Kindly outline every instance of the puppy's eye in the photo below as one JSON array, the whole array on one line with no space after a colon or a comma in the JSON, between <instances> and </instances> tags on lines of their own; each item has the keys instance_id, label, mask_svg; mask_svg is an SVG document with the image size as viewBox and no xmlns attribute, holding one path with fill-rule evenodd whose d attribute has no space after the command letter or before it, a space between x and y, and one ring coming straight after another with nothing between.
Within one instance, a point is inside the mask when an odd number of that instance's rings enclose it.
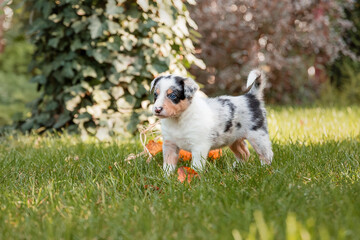
<instances>
[{"instance_id":1,"label":"puppy's eye","mask_svg":"<svg viewBox=\"0 0 360 240\"><path fill-rule=\"evenodd\" d=\"M158 95L155 91L154 96L155 100L158 96Z\"/></svg>"},{"instance_id":2,"label":"puppy's eye","mask_svg":"<svg viewBox=\"0 0 360 240\"><path fill-rule=\"evenodd\" d=\"M168 95L168 98L172 100L175 100L177 97L177 95L173 93L172 93Z\"/></svg>"}]
</instances>

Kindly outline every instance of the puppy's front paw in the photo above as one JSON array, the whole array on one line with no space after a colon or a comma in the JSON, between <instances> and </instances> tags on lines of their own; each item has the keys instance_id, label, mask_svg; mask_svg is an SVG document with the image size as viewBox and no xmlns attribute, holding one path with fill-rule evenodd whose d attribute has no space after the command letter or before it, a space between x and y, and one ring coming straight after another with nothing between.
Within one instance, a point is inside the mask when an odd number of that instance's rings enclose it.
<instances>
[{"instance_id":1,"label":"puppy's front paw","mask_svg":"<svg viewBox=\"0 0 360 240\"><path fill-rule=\"evenodd\" d=\"M198 162L193 161L191 165L191 168L198 172L202 172L205 166L204 167L204 163Z\"/></svg>"},{"instance_id":2,"label":"puppy's front paw","mask_svg":"<svg viewBox=\"0 0 360 240\"><path fill-rule=\"evenodd\" d=\"M176 165L164 163L163 165L163 169L165 174L165 176L169 176L173 173L175 172L176 166Z\"/></svg>"},{"instance_id":3,"label":"puppy's front paw","mask_svg":"<svg viewBox=\"0 0 360 240\"><path fill-rule=\"evenodd\" d=\"M260 156L261 164L262 165L271 165L273 157L273 153L274 152L270 151L265 155Z\"/></svg>"}]
</instances>

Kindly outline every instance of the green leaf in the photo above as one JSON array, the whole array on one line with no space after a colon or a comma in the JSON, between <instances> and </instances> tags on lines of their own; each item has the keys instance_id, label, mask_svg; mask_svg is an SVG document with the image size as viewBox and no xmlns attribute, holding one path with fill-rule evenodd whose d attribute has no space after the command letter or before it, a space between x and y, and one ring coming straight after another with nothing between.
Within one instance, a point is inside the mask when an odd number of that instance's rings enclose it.
<instances>
[{"instance_id":1,"label":"green leaf","mask_svg":"<svg viewBox=\"0 0 360 240\"><path fill-rule=\"evenodd\" d=\"M92 94L93 95L93 99L98 103L102 103L110 100L111 98L107 91L108 90L102 90L96 89L98 90L94 90Z\"/></svg>"},{"instance_id":2,"label":"green leaf","mask_svg":"<svg viewBox=\"0 0 360 240\"><path fill-rule=\"evenodd\" d=\"M48 43L48 45L54 48L57 48L58 46L58 44L60 40L60 38L56 37L55 38L51 38Z\"/></svg>"},{"instance_id":3,"label":"green leaf","mask_svg":"<svg viewBox=\"0 0 360 240\"><path fill-rule=\"evenodd\" d=\"M78 106L81 101L81 97L78 95L66 101L66 109L72 112L73 111L74 111L77 106Z\"/></svg>"},{"instance_id":4,"label":"green leaf","mask_svg":"<svg viewBox=\"0 0 360 240\"><path fill-rule=\"evenodd\" d=\"M138 19L134 19L136 20L132 20L128 22L127 26L130 32L132 33L139 28Z\"/></svg>"},{"instance_id":5,"label":"green leaf","mask_svg":"<svg viewBox=\"0 0 360 240\"><path fill-rule=\"evenodd\" d=\"M48 111L53 111L60 105L55 101L53 100L49 102L46 104L45 110Z\"/></svg>"},{"instance_id":6,"label":"green leaf","mask_svg":"<svg viewBox=\"0 0 360 240\"><path fill-rule=\"evenodd\" d=\"M105 127L101 127L97 129L97 132L95 136L101 141L111 141L111 137L109 133L109 128Z\"/></svg>"},{"instance_id":7,"label":"green leaf","mask_svg":"<svg viewBox=\"0 0 360 240\"><path fill-rule=\"evenodd\" d=\"M103 63L106 59L108 59L110 52L106 49L95 49L97 50L93 51L93 56L99 63Z\"/></svg>"},{"instance_id":8,"label":"green leaf","mask_svg":"<svg viewBox=\"0 0 360 240\"><path fill-rule=\"evenodd\" d=\"M183 12L184 8L184 5L182 0L172 0L174 5L179 12Z\"/></svg>"},{"instance_id":9,"label":"green leaf","mask_svg":"<svg viewBox=\"0 0 360 240\"><path fill-rule=\"evenodd\" d=\"M130 83L134 78L134 76L129 75L125 76L127 75L122 75L119 79L120 82Z\"/></svg>"},{"instance_id":10,"label":"green leaf","mask_svg":"<svg viewBox=\"0 0 360 240\"><path fill-rule=\"evenodd\" d=\"M135 132L137 130L137 126L139 123L139 115L135 112L133 112L130 119L129 124L128 122L127 129L131 132Z\"/></svg>"},{"instance_id":11,"label":"green leaf","mask_svg":"<svg viewBox=\"0 0 360 240\"><path fill-rule=\"evenodd\" d=\"M108 0L106 6L106 14L107 14L111 16L118 17L122 14L123 14L124 10L124 8L120 6L117 6L116 2L114 1L116 0Z\"/></svg>"},{"instance_id":12,"label":"green leaf","mask_svg":"<svg viewBox=\"0 0 360 240\"><path fill-rule=\"evenodd\" d=\"M74 22L71 26L71 28L73 28L76 34L77 33L78 33L85 29L88 24L87 22L83 21L78 21Z\"/></svg>"},{"instance_id":13,"label":"green leaf","mask_svg":"<svg viewBox=\"0 0 360 240\"><path fill-rule=\"evenodd\" d=\"M169 13L173 11L169 8L170 7L164 5L160 5L160 7L158 11L159 13L160 21L166 25L171 27L172 26L174 25L174 19L172 14Z\"/></svg>"},{"instance_id":14,"label":"green leaf","mask_svg":"<svg viewBox=\"0 0 360 240\"><path fill-rule=\"evenodd\" d=\"M129 64L130 63L123 62L118 60L114 60L113 62L113 66L114 66L117 72L122 72L126 70Z\"/></svg>"},{"instance_id":15,"label":"green leaf","mask_svg":"<svg viewBox=\"0 0 360 240\"><path fill-rule=\"evenodd\" d=\"M138 85L137 82L133 81L128 87L128 90L131 95L135 95L138 89Z\"/></svg>"},{"instance_id":16,"label":"green leaf","mask_svg":"<svg viewBox=\"0 0 360 240\"><path fill-rule=\"evenodd\" d=\"M124 46L126 50L131 51L133 47L133 43L132 40L126 37L122 37L123 42L123 46Z\"/></svg>"},{"instance_id":17,"label":"green leaf","mask_svg":"<svg viewBox=\"0 0 360 240\"><path fill-rule=\"evenodd\" d=\"M117 85L119 84L120 74L118 73L114 73L110 75L109 74L108 79L112 84Z\"/></svg>"},{"instance_id":18,"label":"green leaf","mask_svg":"<svg viewBox=\"0 0 360 240\"><path fill-rule=\"evenodd\" d=\"M156 73L161 73L167 71L169 68L169 66L166 61L162 61L158 59L156 59L154 60L152 66L154 70L155 68Z\"/></svg>"},{"instance_id":19,"label":"green leaf","mask_svg":"<svg viewBox=\"0 0 360 240\"><path fill-rule=\"evenodd\" d=\"M24 124L22 124L20 128L21 128L22 131L27 131L31 129L32 127L33 129L34 123L34 119L27 119Z\"/></svg>"},{"instance_id":20,"label":"green leaf","mask_svg":"<svg viewBox=\"0 0 360 240\"><path fill-rule=\"evenodd\" d=\"M164 37L163 33L161 37L160 35L155 33L154 35L153 33L152 39L154 42L160 45L164 43L166 40L165 35Z\"/></svg>"},{"instance_id":21,"label":"green leaf","mask_svg":"<svg viewBox=\"0 0 360 240\"><path fill-rule=\"evenodd\" d=\"M42 9L43 18L44 16L45 18L49 16L52 10L54 3L51 1L45 1L41 4L43 4Z\"/></svg>"},{"instance_id":22,"label":"green leaf","mask_svg":"<svg viewBox=\"0 0 360 240\"><path fill-rule=\"evenodd\" d=\"M91 77L95 78L97 77L97 73L96 72L92 67L88 66L87 67L86 66L82 72L84 77Z\"/></svg>"},{"instance_id":23,"label":"green leaf","mask_svg":"<svg viewBox=\"0 0 360 240\"><path fill-rule=\"evenodd\" d=\"M149 4L148 0L137 0L137 4L145 11L143 12L147 12L149 9Z\"/></svg>"},{"instance_id":24,"label":"green leaf","mask_svg":"<svg viewBox=\"0 0 360 240\"><path fill-rule=\"evenodd\" d=\"M117 51L115 52L119 51L121 46L122 42L120 38L121 37L116 36L114 37L110 37L107 43L106 44L107 49L111 51Z\"/></svg>"},{"instance_id":25,"label":"green leaf","mask_svg":"<svg viewBox=\"0 0 360 240\"><path fill-rule=\"evenodd\" d=\"M48 121L49 123L50 117L51 119L50 113L42 113L38 115L35 118L36 122L42 124L40 125L45 125Z\"/></svg>"},{"instance_id":26,"label":"green leaf","mask_svg":"<svg viewBox=\"0 0 360 240\"><path fill-rule=\"evenodd\" d=\"M63 126L68 122L72 119L71 118L70 115L68 111L65 111L65 112L61 114L53 127L53 128L57 129L62 127Z\"/></svg>"},{"instance_id":27,"label":"green leaf","mask_svg":"<svg viewBox=\"0 0 360 240\"><path fill-rule=\"evenodd\" d=\"M63 70L62 68L62 75L67 78L71 78L74 77L74 72L72 68L71 63L66 63L64 66Z\"/></svg>"},{"instance_id":28,"label":"green leaf","mask_svg":"<svg viewBox=\"0 0 360 240\"><path fill-rule=\"evenodd\" d=\"M110 20L106 21L107 25L108 25L108 29L111 34L115 34L119 32L122 28L121 28L120 24L116 23L117 22L109 21Z\"/></svg>"},{"instance_id":29,"label":"green leaf","mask_svg":"<svg viewBox=\"0 0 360 240\"><path fill-rule=\"evenodd\" d=\"M74 123L79 124L86 122L87 122L92 119L92 115L87 112L86 112L79 114L79 116L75 118L74 118L73 122L74 120Z\"/></svg>"},{"instance_id":30,"label":"green leaf","mask_svg":"<svg viewBox=\"0 0 360 240\"><path fill-rule=\"evenodd\" d=\"M41 84L42 85L46 83L46 79L45 76L41 75L38 75L34 77L30 80L30 82L35 83Z\"/></svg>"},{"instance_id":31,"label":"green leaf","mask_svg":"<svg viewBox=\"0 0 360 240\"><path fill-rule=\"evenodd\" d=\"M71 42L71 47L70 45L71 51L76 51L76 50L84 48L85 45L82 43L81 43L80 39L76 38L77 39L73 39L75 40Z\"/></svg>"},{"instance_id":32,"label":"green leaf","mask_svg":"<svg viewBox=\"0 0 360 240\"><path fill-rule=\"evenodd\" d=\"M63 16L63 14L53 14L48 17L49 20L55 22L53 23L58 23L62 20Z\"/></svg>"},{"instance_id":33,"label":"green leaf","mask_svg":"<svg viewBox=\"0 0 360 240\"><path fill-rule=\"evenodd\" d=\"M89 19L90 25L88 27L89 31L90 29L91 38L94 39L98 38L98 37L102 36L103 32L103 29L102 24L98 17L95 15L94 15Z\"/></svg>"},{"instance_id":34,"label":"green leaf","mask_svg":"<svg viewBox=\"0 0 360 240\"><path fill-rule=\"evenodd\" d=\"M113 87L111 90L111 94L114 98L116 100L120 98L120 97L124 95L124 89L122 87L118 86L117 87Z\"/></svg>"},{"instance_id":35,"label":"green leaf","mask_svg":"<svg viewBox=\"0 0 360 240\"><path fill-rule=\"evenodd\" d=\"M116 103L118 108L121 109L131 109L135 106L136 102L136 98L130 95L126 95L125 98L123 97L118 100L117 101Z\"/></svg>"}]
</instances>

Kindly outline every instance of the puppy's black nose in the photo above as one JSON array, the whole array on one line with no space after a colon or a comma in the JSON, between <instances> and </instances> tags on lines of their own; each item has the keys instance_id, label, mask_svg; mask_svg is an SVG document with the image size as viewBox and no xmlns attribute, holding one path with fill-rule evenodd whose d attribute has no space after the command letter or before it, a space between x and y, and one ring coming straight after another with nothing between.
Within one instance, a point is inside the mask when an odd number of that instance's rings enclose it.
<instances>
[{"instance_id":1,"label":"puppy's black nose","mask_svg":"<svg viewBox=\"0 0 360 240\"><path fill-rule=\"evenodd\" d=\"M155 113L159 113L158 114L163 110L163 107L155 107Z\"/></svg>"}]
</instances>

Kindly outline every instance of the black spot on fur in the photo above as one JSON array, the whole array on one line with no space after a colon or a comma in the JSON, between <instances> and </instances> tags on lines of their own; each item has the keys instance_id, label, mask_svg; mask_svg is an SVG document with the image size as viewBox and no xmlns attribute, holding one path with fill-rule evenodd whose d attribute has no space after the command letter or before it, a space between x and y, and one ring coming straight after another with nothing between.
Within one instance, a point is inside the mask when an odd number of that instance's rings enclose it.
<instances>
[{"instance_id":1,"label":"black spot on fur","mask_svg":"<svg viewBox=\"0 0 360 240\"><path fill-rule=\"evenodd\" d=\"M233 125L232 121L234 117L235 108L236 108L234 104L228 99L222 98L217 98L217 100L221 103L223 107L227 107L229 108L230 118L226 121L225 125L225 129L224 132L228 132L231 128Z\"/></svg>"},{"instance_id":2,"label":"black spot on fur","mask_svg":"<svg viewBox=\"0 0 360 240\"><path fill-rule=\"evenodd\" d=\"M193 87L185 85L185 80L187 79L182 77L176 76L174 78L177 85L177 86L181 86L184 92L184 96L189 100L191 100L196 90L197 90L196 87Z\"/></svg>"},{"instance_id":3,"label":"black spot on fur","mask_svg":"<svg viewBox=\"0 0 360 240\"><path fill-rule=\"evenodd\" d=\"M176 98L174 99L170 99L174 104L178 104L180 101L185 99L184 90L182 89L183 90L179 89L181 90L177 89L171 89L174 91L171 93L176 95Z\"/></svg>"},{"instance_id":4,"label":"black spot on fur","mask_svg":"<svg viewBox=\"0 0 360 240\"><path fill-rule=\"evenodd\" d=\"M246 94L244 95L247 99L248 105L250 110L252 113L252 120L254 123L252 130L258 130L258 129L263 127L264 125L265 117L261 108L261 105L259 100L252 94Z\"/></svg>"},{"instance_id":5,"label":"black spot on fur","mask_svg":"<svg viewBox=\"0 0 360 240\"><path fill-rule=\"evenodd\" d=\"M180 76L176 76L174 77L176 85L176 89L178 89L182 91L183 93L183 95L185 95L184 82L185 78L179 77Z\"/></svg>"},{"instance_id":6,"label":"black spot on fur","mask_svg":"<svg viewBox=\"0 0 360 240\"><path fill-rule=\"evenodd\" d=\"M154 80L153 89L155 89L155 87L160 80L164 78L164 76L159 76L161 77L158 77Z\"/></svg>"},{"instance_id":7,"label":"black spot on fur","mask_svg":"<svg viewBox=\"0 0 360 240\"><path fill-rule=\"evenodd\" d=\"M219 136L220 136L219 132L212 132L211 134L211 138L214 143Z\"/></svg>"},{"instance_id":8,"label":"black spot on fur","mask_svg":"<svg viewBox=\"0 0 360 240\"><path fill-rule=\"evenodd\" d=\"M260 80L261 76L259 75L255 80L255 87L258 88L260 87L261 83L261 78Z\"/></svg>"},{"instance_id":9,"label":"black spot on fur","mask_svg":"<svg viewBox=\"0 0 360 240\"><path fill-rule=\"evenodd\" d=\"M154 94L154 102L156 102L158 95L155 91Z\"/></svg>"},{"instance_id":10,"label":"black spot on fur","mask_svg":"<svg viewBox=\"0 0 360 240\"><path fill-rule=\"evenodd\" d=\"M189 97L186 98L191 99L194 94L195 90L195 88L189 87L188 86L185 90L185 94Z\"/></svg>"},{"instance_id":11,"label":"black spot on fur","mask_svg":"<svg viewBox=\"0 0 360 240\"><path fill-rule=\"evenodd\" d=\"M240 122L239 121L236 125L236 126L239 130L242 126Z\"/></svg>"},{"instance_id":12,"label":"black spot on fur","mask_svg":"<svg viewBox=\"0 0 360 240\"><path fill-rule=\"evenodd\" d=\"M183 85L184 85L184 80L187 79L179 76L175 76L174 78L176 82L177 83Z\"/></svg>"},{"instance_id":13,"label":"black spot on fur","mask_svg":"<svg viewBox=\"0 0 360 240\"><path fill-rule=\"evenodd\" d=\"M266 124L265 124L260 128L266 133L268 133L268 130Z\"/></svg>"},{"instance_id":14,"label":"black spot on fur","mask_svg":"<svg viewBox=\"0 0 360 240\"><path fill-rule=\"evenodd\" d=\"M266 126L267 125L264 125L260 128L267 134L268 134L268 130Z\"/></svg>"}]
</instances>

